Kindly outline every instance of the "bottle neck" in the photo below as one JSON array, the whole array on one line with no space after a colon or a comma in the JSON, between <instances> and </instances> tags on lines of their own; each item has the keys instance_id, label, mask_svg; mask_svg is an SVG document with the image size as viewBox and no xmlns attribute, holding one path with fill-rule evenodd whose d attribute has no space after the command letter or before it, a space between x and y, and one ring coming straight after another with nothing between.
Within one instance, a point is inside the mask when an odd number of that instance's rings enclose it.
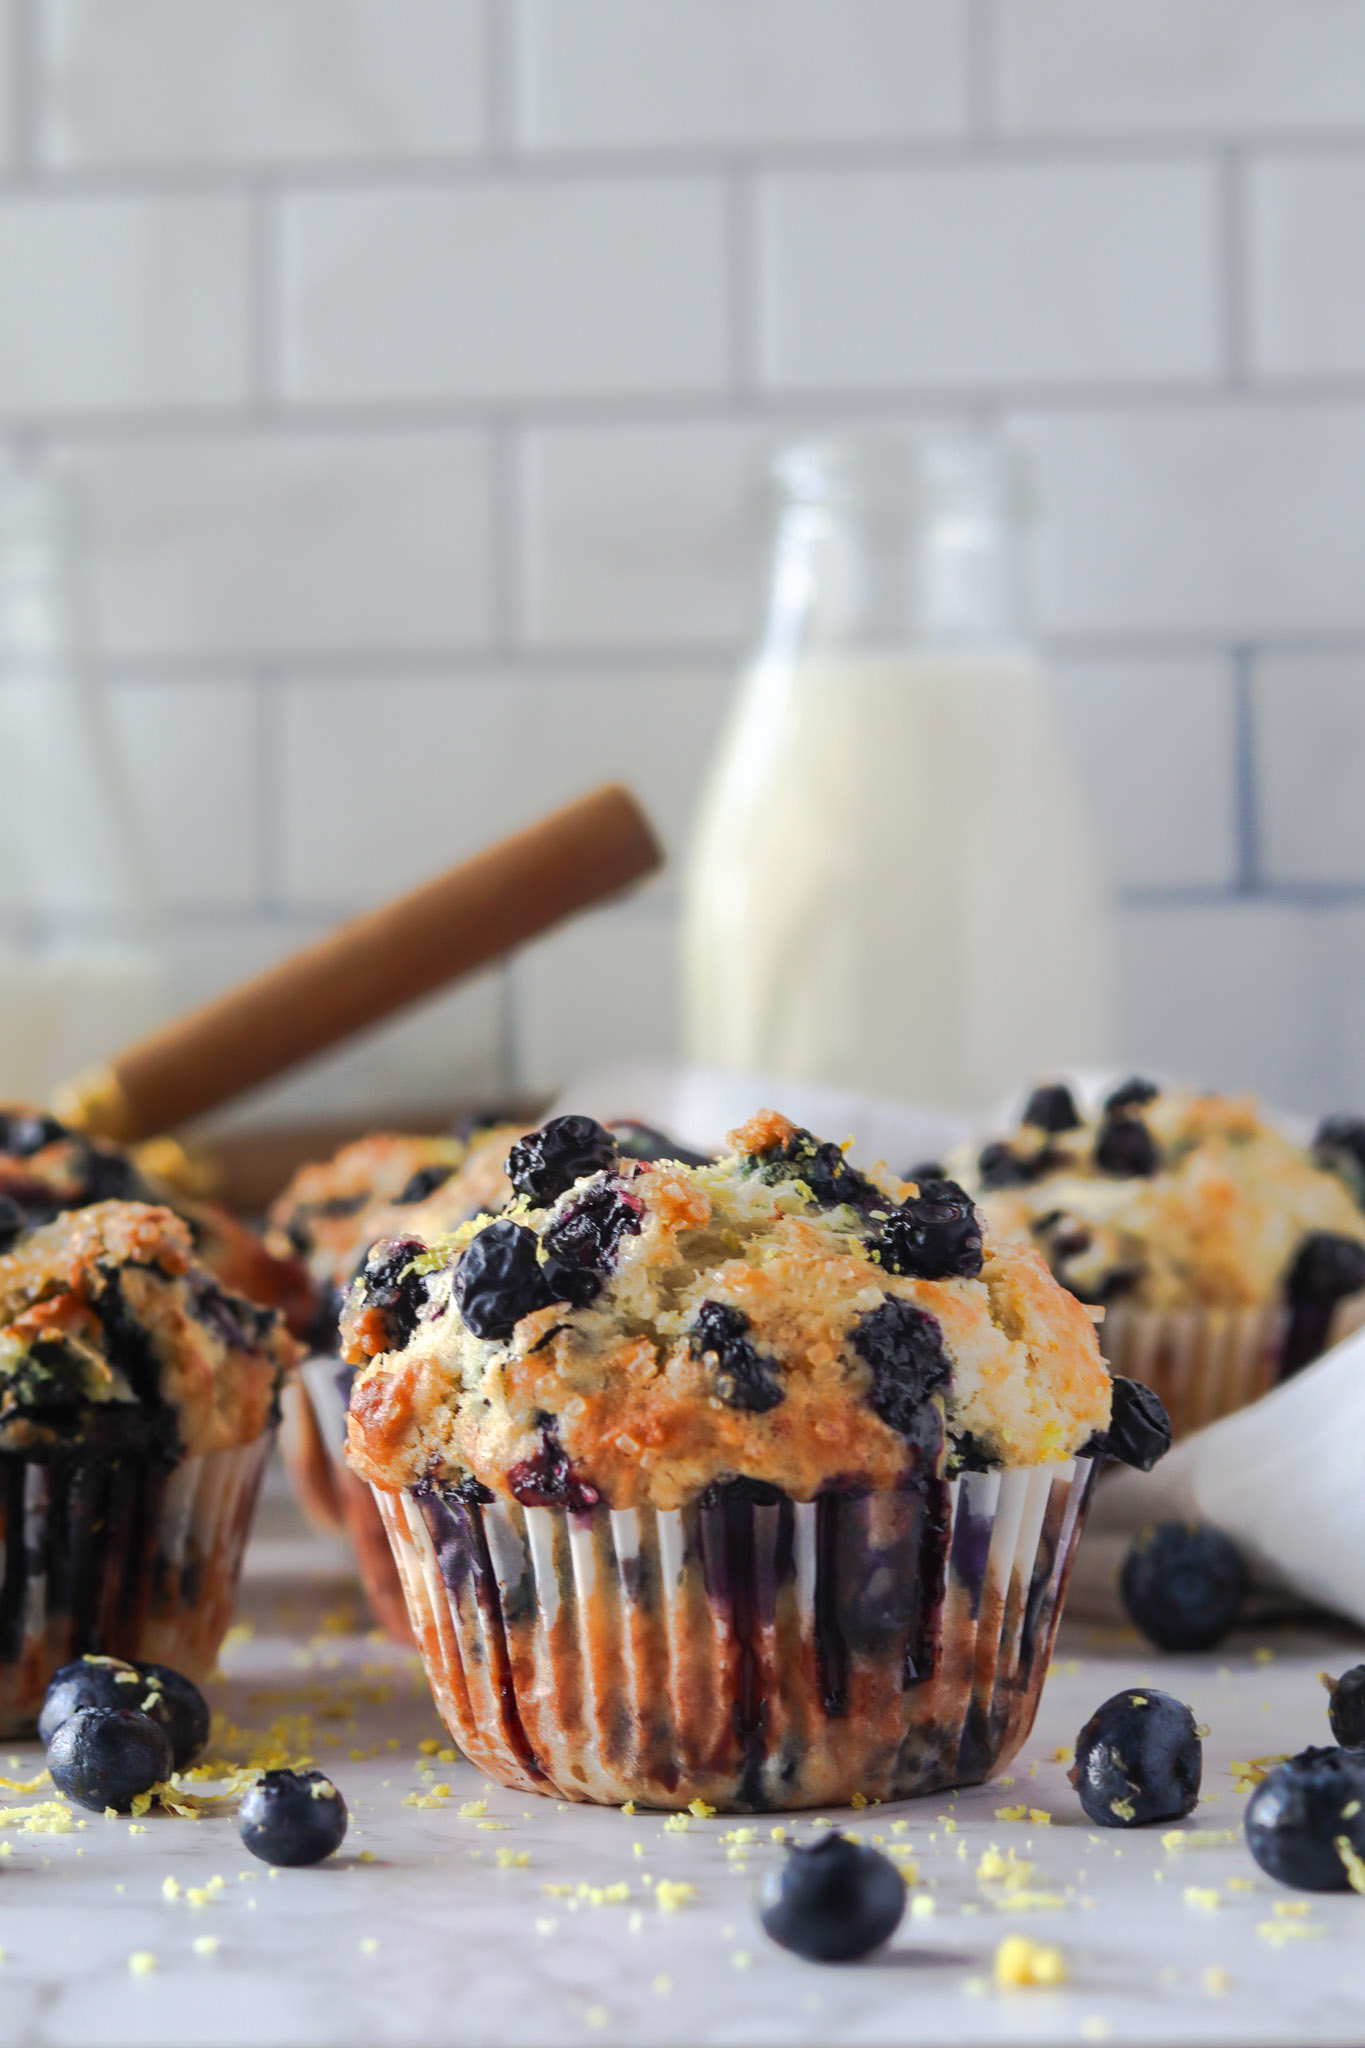
<instances>
[{"instance_id":1,"label":"bottle neck","mask_svg":"<svg viewBox=\"0 0 1365 2048\"><path fill-rule=\"evenodd\" d=\"M882 447L870 461L836 449L820 459L809 451L789 451L777 471L786 489L777 524L763 654L769 658L847 654L870 656L914 652L977 653L1026 645L1021 539L1002 451L992 443L949 441L898 473Z\"/></svg>"}]
</instances>

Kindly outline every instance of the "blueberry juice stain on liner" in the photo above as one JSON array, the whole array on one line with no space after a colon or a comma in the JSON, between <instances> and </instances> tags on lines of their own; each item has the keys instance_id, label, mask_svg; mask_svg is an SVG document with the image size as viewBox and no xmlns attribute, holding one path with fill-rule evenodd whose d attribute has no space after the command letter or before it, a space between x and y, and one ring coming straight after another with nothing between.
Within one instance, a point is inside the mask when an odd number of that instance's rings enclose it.
<instances>
[{"instance_id":1,"label":"blueberry juice stain on liner","mask_svg":"<svg viewBox=\"0 0 1365 2048\"><path fill-rule=\"evenodd\" d=\"M435 1487L377 1496L405 1583L414 1627L441 1713L469 1758L505 1784L567 1798L680 1807L696 1796L727 1810L771 1810L847 1802L855 1791L883 1800L980 1780L1009 1759L1031 1726L1097 1461L1081 1458L1052 1466L969 1473L880 1492L829 1494L810 1504L740 1482L676 1511L547 1508L467 1500Z\"/></svg>"}]
</instances>

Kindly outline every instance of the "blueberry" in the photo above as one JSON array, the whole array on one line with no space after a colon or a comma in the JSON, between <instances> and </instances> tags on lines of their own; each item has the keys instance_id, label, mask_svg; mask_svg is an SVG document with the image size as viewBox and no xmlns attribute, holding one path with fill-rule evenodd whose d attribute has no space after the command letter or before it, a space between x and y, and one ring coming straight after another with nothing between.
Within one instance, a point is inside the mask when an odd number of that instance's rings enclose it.
<instances>
[{"instance_id":1,"label":"blueberry","mask_svg":"<svg viewBox=\"0 0 1365 2048\"><path fill-rule=\"evenodd\" d=\"M542 1241L553 1262L549 1282L559 1297L583 1306L600 1292L601 1278L615 1267L622 1236L640 1233L643 1205L604 1179L573 1196L545 1230Z\"/></svg>"},{"instance_id":2,"label":"blueberry","mask_svg":"<svg viewBox=\"0 0 1365 2048\"><path fill-rule=\"evenodd\" d=\"M1328 1713L1331 1731L1340 1747L1350 1750L1365 1749L1365 1665L1357 1665L1347 1670L1339 1679L1333 1680L1322 1674L1330 1694Z\"/></svg>"},{"instance_id":3,"label":"blueberry","mask_svg":"<svg viewBox=\"0 0 1365 2048\"><path fill-rule=\"evenodd\" d=\"M29 1157L48 1146L71 1135L66 1126L53 1116L38 1112L12 1111L0 1113L0 1149L16 1157Z\"/></svg>"},{"instance_id":4,"label":"blueberry","mask_svg":"<svg viewBox=\"0 0 1365 2048\"><path fill-rule=\"evenodd\" d=\"M1160 1092L1156 1084L1139 1077L1133 1077L1112 1092L1103 1105L1106 1115L1112 1116L1134 1108L1139 1108L1156 1099Z\"/></svg>"},{"instance_id":5,"label":"blueberry","mask_svg":"<svg viewBox=\"0 0 1365 2048\"><path fill-rule=\"evenodd\" d=\"M243 1843L255 1856L273 1866L296 1867L317 1864L338 1850L347 1832L348 1815L344 1799L333 1783L318 1770L267 1769L242 1799L237 1822Z\"/></svg>"},{"instance_id":6,"label":"blueberry","mask_svg":"<svg viewBox=\"0 0 1365 2048\"><path fill-rule=\"evenodd\" d=\"M1350 1187L1357 1201L1365 1203L1365 1120L1347 1115L1336 1115L1325 1118L1319 1126L1313 1140L1312 1155L1315 1163L1324 1170L1336 1172Z\"/></svg>"},{"instance_id":7,"label":"blueberry","mask_svg":"<svg viewBox=\"0 0 1365 2048\"><path fill-rule=\"evenodd\" d=\"M775 1363L761 1356L747 1335L750 1325L748 1316L731 1305L707 1299L701 1305L688 1336L693 1355L712 1364L718 1397L733 1409L764 1414L785 1399Z\"/></svg>"},{"instance_id":8,"label":"blueberry","mask_svg":"<svg viewBox=\"0 0 1365 2048\"><path fill-rule=\"evenodd\" d=\"M1302 1241L1286 1279L1286 1294L1291 1305L1314 1304L1329 1305L1365 1287L1365 1244L1354 1238L1331 1232L1320 1231L1308 1234Z\"/></svg>"},{"instance_id":9,"label":"blueberry","mask_svg":"<svg viewBox=\"0 0 1365 2048\"><path fill-rule=\"evenodd\" d=\"M1117 1178L1151 1177L1160 1170L1160 1153L1150 1131L1140 1118L1122 1114L1108 1119L1100 1126L1095 1142L1094 1159L1097 1170Z\"/></svg>"},{"instance_id":10,"label":"blueberry","mask_svg":"<svg viewBox=\"0 0 1365 2048\"><path fill-rule=\"evenodd\" d=\"M381 1240L368 1253L361 1274L365 1307L375 1315L382 1329L384 1350L400 1350L408 1343L416 1328L419 1312L428 1299L427 1276L415 1270L414 1263L427 1249L417 1236Z\"/></svg>"},{"instance_id":11,"label":"blueberry","mask_svg":"<svg viewBox=\"0 0 1365 2048\"><path fill-rule=\"evenodd\" d=\"M517 1194L529 1200L535 1208L547 1206L579 1180L617 1164L618 1149L614 1138L598 1121L580 1114L557 1117L515 1143L507 1156L507 1173Z\"/></svg>"},{"instance_id":12,"label":"blueberry","mask_svg":"<svg viewBox=\"0 0 1365 2048\"><path fill-rule=\"evenodd\" d=\"M887 1207L888 1197L862 1173L849 1165L839 1144L819 1141L808 1130L797 1128L788 1140L761 1153L747 1155L749 1171L757 1169L764 1183L771 1185L787 1180L802 1181L817 1204L826 1208L850 1206L864 1213Z\"/></svg>"},{"instance_id":13,"label":"blueberry","mask_svg":"<svg viewBox=\"0 0 1365 2048\"><path fill-rule=\"evenodd\" d=\"M10 1251L28 1226L24 1210L11 1198L0 1194L0 1255Z\"/></svg>"},{"instance_id":14,"label":"blueberry","mask_svg":"<svg viewBox=\"0 0 1365 2048\"><path fill-rule=\"evenodd\" d=\"M450 1163L433 1162L415 1171L398 1195L394 1198L396 1206L409 1206L422 1202L455 1175L456 1168Z\"/></svg>"},{"instance_id":15,"label":"blueberry","mask_svg":"<svg viewBox=\"0 0 1365 2048\"><path fill-rule=\"evenodd\" d=\"M508 1487L514 1498L524 1506L564 1508L576 1513L584 1513L596 1506L600 1498L597 1488L580 1476L559 1442L554 1419L544 1415L540 1419L541 1450L511 1466L507 1474Z\"/></svg>"},{"instance_id":16,"label":"blueberry","mask_svg":"<svg viewBox=\"0 0 1365 2048\"><path fill-rule=\"evenodd\" d=\"M905 1881L890 1860L878 1851L831 1832L811 1846L789 1848L784 1864L766 1870L760 1889L759 1916L764 1930L774 1942L805 1959L821 1962L853 1961L887 1942L903 1918L906 1893Z\"/></svg>"},{"instance_id":17,"label":"blueberry","mask_svg":"<svg viewBox=\"0 0 1365 2048\"><path fill-rule=\"evenodd\" d=\"M60 1668L49 1684L38 1722L38 1734L46 1746L73 1713L92 1708L134 1709L160 1724L170 1740L174 1770L185 1770L207 1747L210 1725L210 1710L199 1689L183 1676L163 1666L90 1655Z\"/></svg>"},{"instance_id":18,"label":"blueberry","mask_svg":"<svg viewBox=\"0 0 1365 2048\"><path fill-rule=\"evenodd\" d=\"M557 1299L538 1260L538 1240L534 1231L507 1219L487 1225L469 1244L457 1262L453 1290L455 1303L468 1329L481 1338L499 1341L510 1336L518 1321Z\"/></svg>"},{"instance_id":19,"label":"blueberry","mask_svg":"<svg viewBox=\"0 0 1365 2048\"><path fill-rule=\"evenodd\" d=\"M1054 1134L1079 1127L1081 1120L1073 1097L1069 1088L1062 1084L1046 1084L1033 1089L1021 1119L1023 1124Z\"/></svg>"},{"instance_id":20,"label":"blueberry","mask_svg":"<svg viewBox=\"0 0 1365 2048\"><path fill-rule=\"evenodd\" d=\"M1345 1890L1351 1885L1351 1861L1365 1855L1365 1763L1354 1753L1338 1748L1310 1747L1271 1771L1250 1796L1244 1818L1246 1840L1254 1860L1271 1878L1296 1888L1320 1891Z\"/></svg>"},{"instance_id":21,"label":"blueberry","mask_svg":"<svg viewBox=\"0 0 1365 2048\"><path fill-rule=\"evenodd\" d=\"M994 1190L1009 1186L1026 1185L1034 1177L1030 1163L1022 1159L1005 1141L994 1141L984 1147L978 1156L977 1169L983 1190Z\"/></svg>"},{"instance_id":22,"label":"blueberry","mask_svg":"<svg viewBox=\"0 0 1365 2048\"><path fill-rule=\"evenodd\" d=\"M1134 1541L1121 1571L1120 1590L1125 1609L1138 1628L1157 1646L1170 1651L1201 1651L1220 1643L1238 1622L1245 1591L1245 1570L1235 1547L1223 1533L1206 1524L1173 1521L1146 1528Z\"/></svg>"},{"instance_id":23,"label":"blueberry","mask_svg":"<svg viewBox=\"0 0 1365 2048\"><path fill-rule=\"evenodd\" d=\"M1111 1419L1107 1436L1107 1453L1117 1461L1148 1473L1170 1448L1172 1433L1169 1417L1162 1402L1152 1389L1138 1382L1115 1375L1111 1391Z\"/></svg>"},{"instance_id":24,"label":"blueberry","mask_svg":"<svg viewBox=\"0 0 1365 2048\"><path fill-rule=\"evenodd\" d=\"M1202 1745L1191 1710L1168 1694L1145 1688L1117 1693L1099 1707L1078 1734L1070 1777L1087 1816L1099 1826L1125 1828L1185 1817L1197 1804L1202 1774Z\"/></svg>"},{"instance_id":25,"label":"blueberry","mask_svg":"<svg viewBox=\"0 0 1365 2048\"><path fill-rule=\"evenodd\" d=\"M712 1157L684 1146L661 1130L632 1119L613 1119L608 1127L622 1157L648 1163L673 1162L696 1168L712 1164Z\"/></svg>"},{"instance_id":26,"label":"blueberry","mask_svg":"<svg viewBox=\"0 0 1365 2048\"><path fill-rule=\"evenodd\" d=\"M919 1195L891 1209L882 1226L880 1246L882 1262L890 1272L930 1280L976 1276L981 1271L983 1251L982 1233L972 1200L955 1181L940 1179L921 1182Z\"/></svg>"},{"instance_id":27,"label":"blueberry","mask_svg":"<svg viewBox=\"0 0 1365 2048\"><path fill-rule=\"evenodd\" d=\"M923 1430L931 1395L951 1380L951 1364L944 1349L940 1324L931 1314L893 1295L860 1317L850 1337L853 1348L871 1368L872 1384L867 1400L882 1422L910 1437Z\"/></svg>"},{"instance_id":28,"label":"blueberry","mask_svg":"<svg viewBox=\"0 0 1365 2048\"><path fill-rule=\"evenodd\" d=\"M939 1180L947 1178L946 1169L940 1161L924 1160L908 1169L900 1178L920 1186L926 1181Z\"/></svg>"},{"instance_id":29,"label":"blueberry","mask_svg":"<svg viewBox=\"0 0 1365 2048\"><path fill-rule=\"evenodd\" d=\"M135 1798L167 1780L173 1767L171 1744L166 1730L148 1715L134 1709L94 1706L77 1710L62 1722L47 1745L46 1762L57 1790L92 1811L129 1811Z\"/></svg>"}]
</instances>

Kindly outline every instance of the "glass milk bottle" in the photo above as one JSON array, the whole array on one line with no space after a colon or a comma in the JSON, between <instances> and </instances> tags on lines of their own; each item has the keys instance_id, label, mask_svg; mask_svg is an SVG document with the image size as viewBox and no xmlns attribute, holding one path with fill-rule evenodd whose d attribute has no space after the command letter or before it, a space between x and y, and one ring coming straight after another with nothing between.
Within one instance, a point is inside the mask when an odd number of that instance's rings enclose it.
<instances>
[{"instance_id":1,"label":"glass milk bottle","mask_svg":"<svg viewBox=\"0 0 1365 2048\"><path fill-rule=\"evenodd\" d=\"M766 633L741 682L699 812L685 894L684 967L688 1053L693 1058L980 1115L1032 1075L1107 1062L1110 1049L1106 898L1047 678L1021 630L1019 467L998 439L961 433L910 446L889 437L789 447L775 465L781 493Z\"/></svg>"},{"instance_id":2,"label":"glass milk bottle","mask_svg":"<svg viewBox=\"0 0 1365 2048\"><path fill-rule=\"evenodd\" d=\"M38 468L0 472L0 844L0 1101L45 1101L56 1086L150 1027L162 1014L162 973L146 855L108 722L107 704L83 657L71 502L56 478Z\"/></svg>"}]
</instances>

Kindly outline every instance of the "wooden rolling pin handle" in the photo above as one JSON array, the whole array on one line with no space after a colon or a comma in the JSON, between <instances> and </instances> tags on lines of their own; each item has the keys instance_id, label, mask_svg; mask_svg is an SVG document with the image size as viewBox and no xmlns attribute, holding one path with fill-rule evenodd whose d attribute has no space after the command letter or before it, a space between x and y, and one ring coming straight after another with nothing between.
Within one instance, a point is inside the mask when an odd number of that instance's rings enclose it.
<instances>
[{"instance_id":1,"label":"wooden rolling pin handle","mask_svg":"<svg viewBox=\"0 0 1365 2048\"><path fill-rule=\"evenodd\" d=\"M648 820L627 789L609 784L384 907L345 923L327 937L119 1054L106 1068L63 1091L57 1106L85 1126L127 1142L176 1128L505 954L576 913L609 898L659 867L663 854Z\"/></svg>"}]
</instances>

